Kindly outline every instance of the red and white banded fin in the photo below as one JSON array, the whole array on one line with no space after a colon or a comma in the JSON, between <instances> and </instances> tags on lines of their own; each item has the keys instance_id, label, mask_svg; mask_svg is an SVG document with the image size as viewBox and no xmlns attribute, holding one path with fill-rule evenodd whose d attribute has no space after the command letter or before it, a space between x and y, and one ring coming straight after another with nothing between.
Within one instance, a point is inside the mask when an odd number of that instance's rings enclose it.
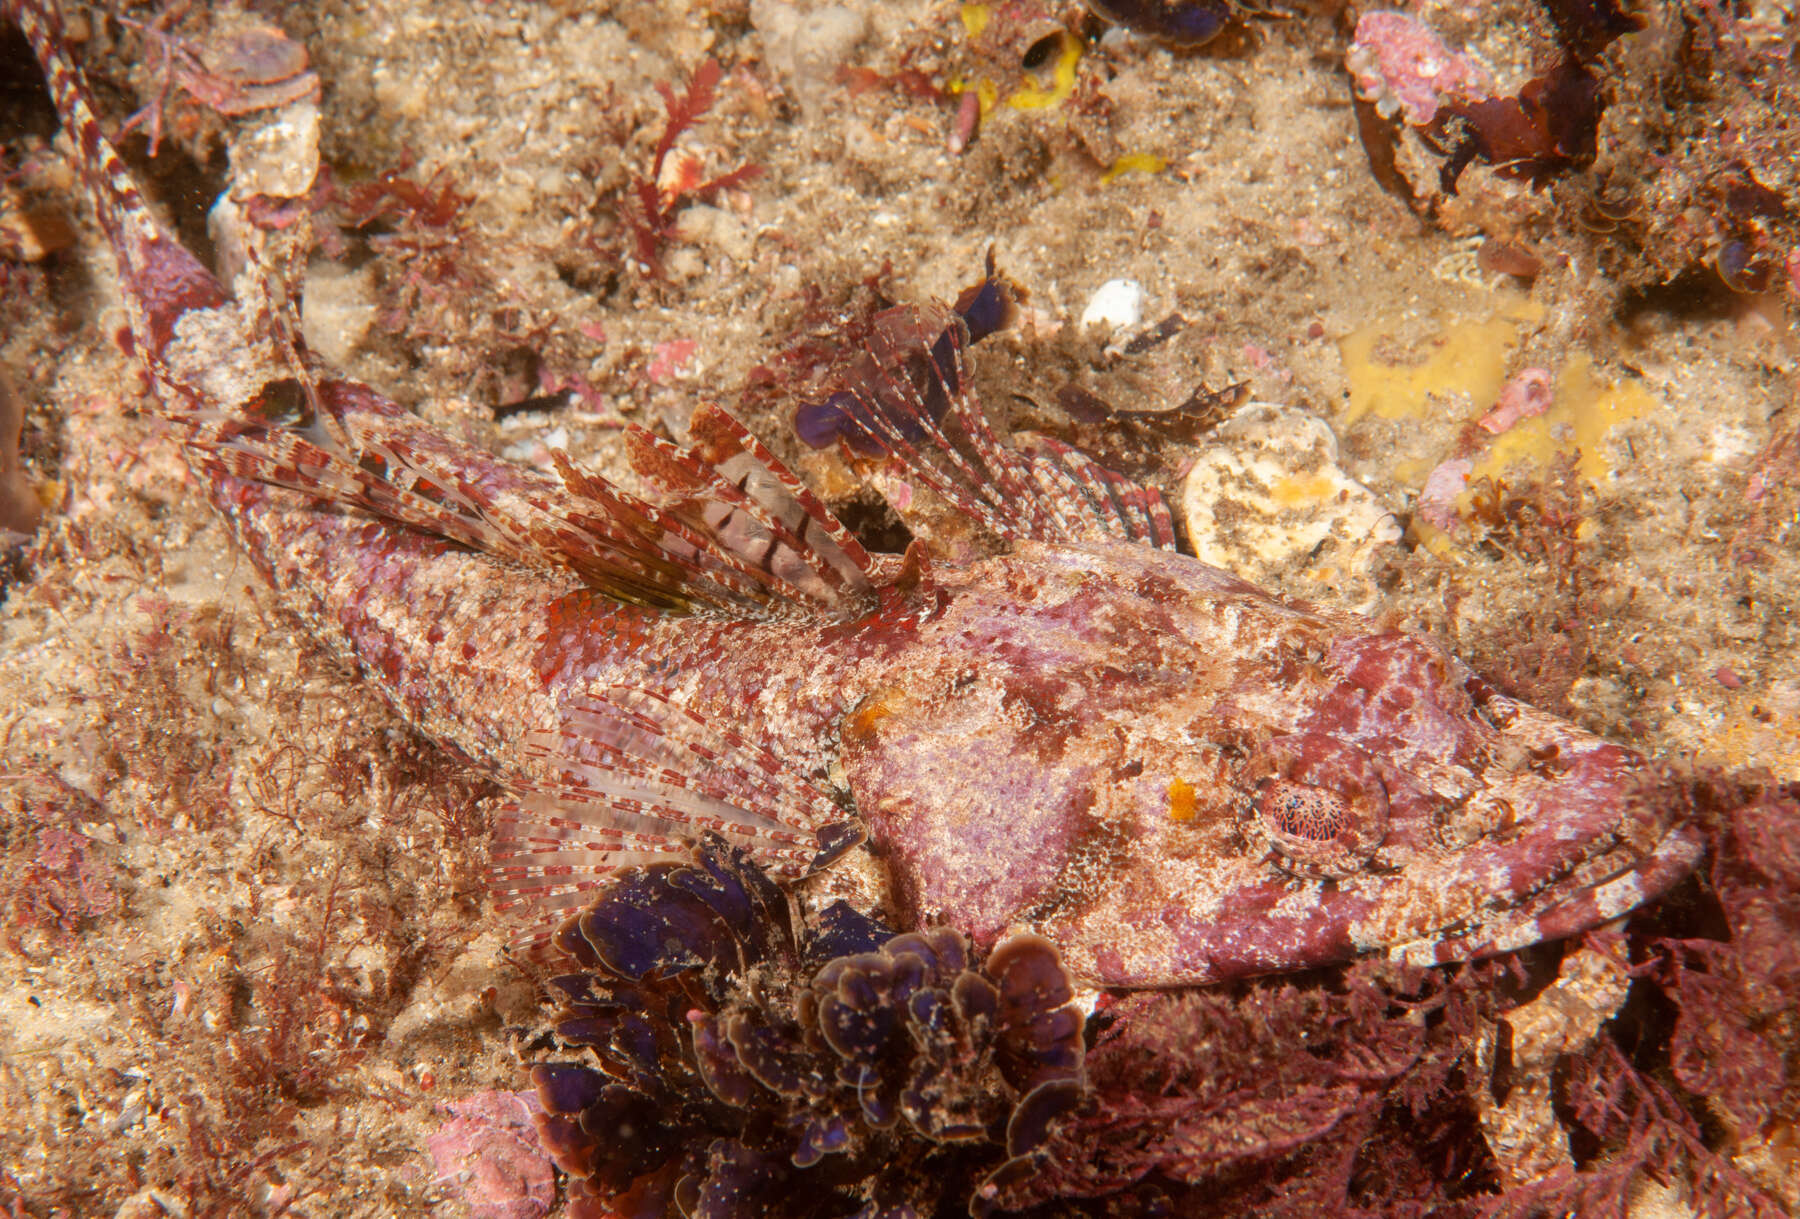
<instances>
[{"instance_id":1,"label":"red and white banded fin","mask_svg":"<svg viewBox=\"0 0 1800 1219\"><path fill-rule=\"evenodd\" d=\"M182 428L189 454L217 492L231 479L277 485L525 565L566 567L607 596L655 608L754 614L851 611L871 600L870 558L796 479L721 411L702 415L711 447L729 449L732 469L639 432L633 442L638 451L660 451L687 498L667 507L641 500L559 459L558 476L522 469L444 436L366 386L338 378L308 354L296 328L292 276L252 259L233 295L154 218L126 167L102 132L79 73L64 48L59 15L46 0L0 0L29 38L43 67L116 259L137 353L157 386L161 414Z\"/></svg>"},{"instance_id":2,"label":"red and white banded fin","mask_svg":"<svg viewBox=\"0 0 1800 1219\"><path fill-rule=\"evenodd\" d=\"M1018 433L1013 440L1031 462L1031 471L1046 495L1065 505L1065 516L1071 515L1082 522L1082 530L1147 544L1162 549L1176 549L1176 536L1170 509L1160 492L1103 466L1082 451L1056 439L1033 433Z\"/></svg>"},{"instance_id":3,"label":"red and white banded fin","mask_svg":"<svg viewBox=\"0 0 1800 1219\"><path fill-rule=\"evenodd\" d=\"M854 537L744 426L715 405L702 404L689 423L695 446L684 449L636 428L627 434L633 469L667 493L670 510L767 575L792 597L829 606L865 599L872 591L870 558Z\"/></svg>"},{"instance_id":4,"label":"red and white banded fin","mask_svg":"<svg viewBox=\"0 0 1800 1219\"><path fill-rule=\"evenodd\" d=\"M194 310L215 307L230 300L224 285L155 220L131 174L104 133L78 68L68 56L61 13L50 0L0 0L0 14L19 26L37 56L75 158L75 168L94 203L98 219L118 262L133 339L140 355L153 369L181 317Z\"/></svg>"},{"instance_id":5,"label":"red and white banded fin","mask_svg":"<svg viewBox=\"0 0 1800 1219\"><path fill-rule=\"evenodd\" d=\"M521 909L527 921L518 939L537 943L621 867L682 858L690 840L707 830L749 850L764 868L777 876L800 877L830 863L862 838L861 827L822 790L793 773L773 755L738 732L679 707L663 692L616 686L564 703L559 726L527 736L527 752L543 764L544 779L502 811L494 842L490 883L500 909Z\"/></svg>"},{"instance_id":6,"label":"red and white banded fin","mask_svg":"<svg viewBox=\"0 0 1800 1219\"><path fill-rule=\"evenodd\" d=\"M629 495L557 454L558 471L572 500L556 508L561 517L611 538L616 549L637 555L661 575L661 591L676 599L736 612L779 612L790 609L834 613L865 609L873 593L870 557L809 492L803 502L785 490L799 481L762 447L734 455L732 468L722 470L706 456L635 427L627 429L626 440L634 467L670 494L657 504ZM623 533L607 526L625 525ZM595 586L610 592L606 581Z\"/></svg>"},{"instance_id":7,"label":"red and white banded fin","mask_svg":"<svg viewBox=\"0 0 1800 1219\"><path fill-rule=\"evenodd\" d=\"M273 425L256 427L235 421L208 422L194 428L184 443L193 466L215 479L232 478L292 489L329 502L353 507L472 548L506 554L508 540L484 520L483 505L452 488L442 487L423 477L396 475L396 463L384 460L374 445L358 458L354 446L343 441L341 425L322 435L318 429Z\"/></svg>"},{"instance_id":8,"label":"red and white banded fin","mask_svg":"<svg viewBox=\"0 0 1800 1219\"><path fill-rule=\"evenodd\" d=\"M857 538L824 505L798 477L782 463L740 421L713 403L703 403L693 412L688 424L691 446L709 465L739 481L743 489L770 510L780 512L792 527L804 530L806 546L817 548L850 585L867 581L873 562Z\"/></svg>"},{"instance_id":9,"label":"red and white banded fin","mask_svg":"<svg viewBox=\"0 0 1800 1219\"><path fill-rule=\"evenodd\" d=\"M661 609L709 609L752 614L792 604L792 594L706 532L579 469L559 454L557 476L526 469L453 441L365 386L329 379L310 398L292 387L284 395L292 409L246 413L259 422L229 418L195 427L187 442L202 469L286 487L527 566L567 568L597 591L627 602ZM311 411L314 404L329 418L329 427ZM838 607L808 600L809 609Z\"/></svg>"},{"instance_id":10,"label":"red and white banded fin","mask_svg":"<svg viewBox=\"0 0 1800 1219\"><path fill-rule=\"evenodd\" d=\"M634 437L634 448L658 452L670 469L680 468L705 495L670 507L640 499L554 453L555 477L516 467L480 451L446 443L441 435L396 408L378 410L366 388L326 381L319 399L331 414L329 429L307 415L272 419L259 427L232 419L194 427L187 442L199 466L208 473L265 482L353 508L527 566L557 566L569 569L595 590L632 604L671 610L703 609L740 614L846 611L864 605L872 589L866 572L830 542L822 527L805 518L799 534L749 500L748 509L779 532L762 549L778 544L786 564L769 564L741 527L748 498L738 485L686 452L646 434ZM346 409L344 388L359 391Z\"/></svg>"},{"instance_id":11,"label":"red and white banded fin","mask_svg":"<svg viewBox=\"0 0 1800 1219\"><path fill-rule=\"evenodd\" d=\"M848 422L874 440L919 483L1002 539L1076 542L1110 538L1174 550L1175 538L1171 514L1160 492L1103 467L1075 448L1047 437L1021 433L1010 446L996 437L974 392L964 364L965 341L960 321L948 310L895 309L879 319L846 408ZM968 452L951 437L950 422L960 431Z\"/></svg>"}]
</instances>

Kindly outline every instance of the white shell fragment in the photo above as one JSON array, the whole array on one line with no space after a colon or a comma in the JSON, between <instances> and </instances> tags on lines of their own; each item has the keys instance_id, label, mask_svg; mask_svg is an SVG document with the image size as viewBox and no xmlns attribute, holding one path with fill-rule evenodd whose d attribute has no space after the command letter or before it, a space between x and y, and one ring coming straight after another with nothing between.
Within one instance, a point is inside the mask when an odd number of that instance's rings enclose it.
<instances>
[{"instance_id":1,"label":"white shell fragment","mask_svg":"<svg viewBox=\"0 0 1800 1219\"><path fill-rule=\"evenodd\" d=\"M1371 490L1350 478L1338 465L1337 438L1323 421L1306 411L1262 403L1250 403L1213 431L1183 484L1181 508L1197 557L1258 584L1275 585L1293 594L1360 611L1372 606L1379 592L1373 576L1382 549L1401 538L1400 523Z\"/></svg>"},{"instance_id":2,"label":"white shell fragment","mask_svg":"<svg viewBox=\"0 0 1800 1219\"><path fill-rule=\"evenodd\" d=\"M310 192L319 172L320 107L317 102L306 100L252 116L233 128L228 138L231 164L231 194L240 201L258 195L284 199L300 198Z\"/></svg>"},{"instance_id":3,"label":"white shell fragment","mask_svg":"<svg viewBox=\"0 0 1800 1219\"><path fill-rule=\"evenodd\" d=\"M1146 294L1142 285L1132 279L1111 279L1102 284L1089 300L1080 317L1080 325L1084 328L1102 326L1115 330L1133 327L1140 323L1143 316Z\"/></svg>"}]
</instances>

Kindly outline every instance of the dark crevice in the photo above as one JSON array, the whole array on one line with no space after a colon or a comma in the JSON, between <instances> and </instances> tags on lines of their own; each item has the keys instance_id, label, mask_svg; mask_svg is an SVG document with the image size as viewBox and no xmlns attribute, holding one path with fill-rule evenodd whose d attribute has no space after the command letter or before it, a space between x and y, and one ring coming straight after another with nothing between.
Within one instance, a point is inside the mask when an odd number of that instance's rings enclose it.
<instances>
[{"instance_id":1,"label":"dark crevice","mask_svg":"<svg viewBox=\"0 0 1800 1219\"><path fill-rule=\"evenodd\" d=\"M1739 298L1712 271L1696 269L1668 282L1631 289L1622 295L1616 314L1620 323L1628 328L1646 323L1659 316L1667 319L1701 322L1729 318L1734 312Z\"/></svg>"},{"instance_id":2,"label":"dark crevice","mask_svg":"<svg viewBox=\"0 0 1800 1219\"><path fill-rule=\"evenodd\" d=\"M902 554L913 539L913 534L885 502L875 498L860 497L840 505L834 505L834 509L842 522L870 553Z\"/></svg>"},{"instance_id":3,"label":"dark crevice","mask_svg":"<svg viewBox=\"0 0 1800 1219\"><path fill-rule=\"evenodd\" d=\"M120 153L149 198L161 206L163 219L172 226L181 243L210 267L217 268L217 253L207 229L207 216L213 205L229 184L227 159L222 149L214 153L203 164L174 142L165 139L154 158L148 157L148 140L136 132L119 146Z\"/></svg>"},{"instance_id":4,"label":"dark crevice","mask_svg":"<svg viewBox=\"0 0 1800 1219\"><path fill-rule=\"evenodd\" d=\"M46 140L53 135L58 125L58 118L29 43L16 27L0 21L0 140L11 142L21 137Z\"/></svg>"}]
</instances>

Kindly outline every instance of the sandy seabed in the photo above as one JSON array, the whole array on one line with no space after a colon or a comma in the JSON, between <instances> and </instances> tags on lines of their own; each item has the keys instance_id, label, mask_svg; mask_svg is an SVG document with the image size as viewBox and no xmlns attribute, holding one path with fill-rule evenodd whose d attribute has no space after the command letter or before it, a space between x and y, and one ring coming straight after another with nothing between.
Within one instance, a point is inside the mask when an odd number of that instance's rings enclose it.
<instances>
[{"instance_id":1,"label":"sandy seabed","mask_svg":"<svg viewBox=\"0 0 1800 1219\"><path fill-rule=\"evenodd\" d=\"M780 394L742 395L754 369L875 301L949 300L980 276L986 253L1029 295L1023 321L973 354L986 400L1012 424L1056 428L1069 385L1124 411L1166 410L1203 386L1309 413L1335 430L1339 472L1396 524L1397 543L1294 548L1290 538L1345 511L1346 497L1296 478L1273 524L1223 537L1219 554L1257 582L1439 634L1481 673L1646 753L1800 778L1800 679L1792 435L1796 341L1792 297L1729 292L1700 257L1670 285L1652 257L1569 221L1574 178L1537 191L1477 166L1433 222L1380 185L1361 141L1344 59L1354 12L1260 17L1197 53L1114 36L1086 48L1070 96L1036 108L1007 105L1027 87L1054 93L1053 63L1034 78L1019 58L1044 24L980 40L953 4L845 0L828 34L786 3L327 3L196 7L173 24L190 46L269 19L305 48L322 84L317 141L343 218L361 201L380 214L315 249L307 275L307 336L321 353L461 436L530 462L555 447L620 478L619 421L675 428L703 397L734 405L835 502L867 504L842 459L798 445ZM111 336L122 322L111 263L47 140L54 126L15 38L1 44L0 133L24 190L65 210L74 244L40 261L0 264L0 356L24 402L24 467L46 509L37 534L12 550L0 634L0 1201L27 1215L292 1214L496 1214L430 1151L467 1096L517 1088L543 1017L531 978L509 959L481 886L492 791L379 703L325 642L307 637L230 546ZM716 106L679 144L702 180L751 163L760 173L704 203L682 200L650 273L615 218L631 175L647 173L664 117L656 82L683 82L709 57L724 65ZM192 241L228 174L224 119L177 99L149 187ZM158 10L123 5L80 23L102 110L115 125L157 92L156 61L123 16L149 22ZM1219 462L1222 441L1145 428L1142 461L1177 502L1188 469ZM1512 379L1534 367L1550 374L1554 405L1497 436L1469 437ZM1496 62L1531 57L1531 10L1463 19L1468 43ZM948 151L958 105L910 86L985 78L998 101L966 150ZM459 198L436 227L356 189L400 165L407 180ZM1142 322L1116 333L1077 322L1102 283L1123 277L1143 286ZM1474 492L1420 513L1430 474L1471 451ZM1490 237L1529 244L1543 268L1530 280L1490 269L1476 255ZM501 415L493 408L567 388L569 403ZM1433 167L1410 135L1401 166L1424 182ZM1781 1173L1760 1151L1743 1165L1779 1191Z\"/></svg>"}]
</instances>

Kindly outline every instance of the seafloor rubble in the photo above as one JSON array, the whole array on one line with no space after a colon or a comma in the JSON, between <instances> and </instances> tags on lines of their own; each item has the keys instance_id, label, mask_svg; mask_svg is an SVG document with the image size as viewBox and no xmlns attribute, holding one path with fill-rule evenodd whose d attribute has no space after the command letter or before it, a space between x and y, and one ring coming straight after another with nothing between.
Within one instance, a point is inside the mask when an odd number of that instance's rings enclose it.
<instances>
[{"instance_id":1,"label":"seafloor rubble","mask_svg":"<svg viewBox=\"0 0 1800 1219\"><path fill-rule=\"evenodd\" d=\"M1776 3L1329 5L1209 10L1212 38L1180 49L1112 29L1073 5L898 3L323 4L74 6L70 34L133 164L189 243L214 256L207 213L235 180L311 213L304 314L313 347L456 433L530 463L556 448L629 483L613 442L621 419L676 431L701 397L735 408L878 546L905 542L853 455L803 444L792 418L887 303L954 297L994 262L1025 293L1016 322L973 350L984 398L1005 423L1057 434L1166 489L1199 553L1262 584L1434 632L1498 686L1665 760L1692 781L1714 853L1678 892L1607 931L1476 966L1421 972L1374 963L1187 993L1098 996L1085 1051L1091 1105L1049 1133L1041 1169L1003 1201L1057 1213L1774 1214L1799 1208L1800 902L1800 687L1796 368L1795 13ZM24 1215L549 1215L567 1196L533 1132L528 1066L554 1056L538 968L509 954L481 887L492 792L401 724L287 616L225 544L117 345L118 298L23 41L0 30L0 580L0 1204ZM965 1157L943 1180L965 1191L990 1170ZM894 1195L931 1207L917 1180Z\"/></svg>"}]
</instances>

